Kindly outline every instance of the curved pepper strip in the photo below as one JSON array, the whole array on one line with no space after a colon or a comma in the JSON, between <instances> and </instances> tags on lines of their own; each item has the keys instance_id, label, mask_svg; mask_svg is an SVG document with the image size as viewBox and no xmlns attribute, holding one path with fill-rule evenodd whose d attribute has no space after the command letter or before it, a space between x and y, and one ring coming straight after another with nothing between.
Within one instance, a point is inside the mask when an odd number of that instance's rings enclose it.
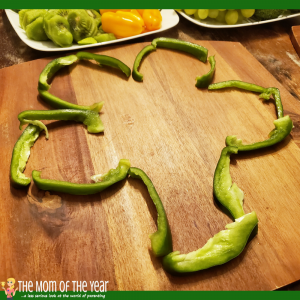
<instances>
[{"instance_id":1,"label":"curved pepper strip","mask_svg":"<svg viewBox=\"0 0 300 300\"><path fill-rule=\"evenodd\" d=\"M156 50L156 48L152 45L147 45L149 46L145 46L139 53L136 58L134 63L133 68L132 76L134 79L135 80L140 82L143 81L143 76L138 70L138 68L143 57L151 52Z\"/></svg>"},{"instance_id":2,"label":"curved pepper strip","mask_svg":"<svg viewBox=\"0 0 300 300\"><path fill-rule=\"evenodd\" d=\"M126 178L128 171L130 167L130 162L126 159L121 159L117 168L116 169L112 169L107 173L103 175L97 177L101 179L101 182L94 183L88 184L79 184L63 181L44 179L40 177L41 172L34 170L32 173L32 177L34 182L40 190L61 192L70 194L75 195L88 195L95 194L102 191L117 182L122 180Z\"/></svg>"},{"instance_id":3,"label":"curved pepper strip","mask_svg":"<svg viewBox=\"0 0 300 300\"><path fill-rule=\"evenodd\" d=\"M70 65L77 61L78 61L78 57L75 55L71 55L69 56L63 57L55 59L46 65L46 66L41 73L39 79L38 85L38 89L46 91L50 89L50 85L46 82L49 80L53 77L55 73L63 67L66 66Z\"/></svg>"},{"instance_id":4,"label":"curved pepper strip","mask_svg":"<svg viewBox=\"0 0 300 300\"><path fill-rule=\"evenodd\" d=\"M90 106L86 106L78 105L68 102L57 97L53 95L47 91L38 89L39 93L39 94L44 100L46 102L51 106L54 108L61 109L65 109L84 110L88 110L98 112L100 112L103 106L104 102L104 101L96 103Z\"/></svg>"},{"instance_id":5,"label":"curved pepper strip","mask_svg":"<svg viewBox=\"0 0 300 300\"><path fill-rule=\"evenodd\" d=\"M293 125L292 121L288 115L287 116L277 119L274 121L275 129L272 130L269 134L269 139L251 144L246 145L242 144L242 140L237 138L235 135L230 136L226 137L226 145L229 146L233 146L238 148L238 151L249 151L263 148L271 146L276 144L280 142L286 138L290 133L293 127Z\"/></svg>"},{"instance_id":6,"label":"curved pepper strip","mask_svg":"<svg viewBox=\"0 0 300 300\"><path fill-rule=\"evenodd\" d=\"M180 254L180 251L173 252L163 258L163 266L168 272L175 273L182 273L193 272L209 268L217 265L221 265L231 260L239 255L243 250L252 232L258 224L258 220L255 212L252 212L241 217L235 220L236 221L225 226L226 230L221 231L208 240L208 242L201 248L187 254Z\"/></svg>"},{"instance_id":7,"label":"curved pepper strip","mask_svg":"<svg viewBox=\"0 0 300 300\"><path fill-rule=\"evenodd\" d=\"M153 184L149 178L145 173L145 172L140 169L136 168L129 168L128 174L133 178L137 178L142 180L146 186L148 190L150 196L154 204L155 204L158 216L157 221L157 226L158 230L150 235L151 243L152 250L157 257L166 255L172 252L172 238L167 216L160 198Z\"/></svg>"},{"instance_id":8,"label":"curved pepper strip","mask_svg":"<svg viewBox=\"0 0 300 300\"><path fill-rule=\"evenodd\" d=\"M275 104L277 111L278 118L282 118L284 116L283 112L283 108L281 100L280 93L278 89L273 87L269 88L264 88L260 86L253 84L244 82L242 81L232 80L230 81L226 81L212 84L208 86L209 91L210 90L216 90L226 88L237 88L255 92L260 93L259 97L266 100L270 99L271 95L273 95L275 102Z\"/></svg>"},{"instance_id":9,"label":"curved pepper strip","mask_svg":"<svg viewBox=\"0 0 300 300\"><path fill-rule=\"evenodd\" d=\"M11 163L10 170L10 175L12 184L17 188L27 187L26 186L31 183L31 179L25 176L23 173L30 155L30 150L39 136L41 129L37 126L32 125L28 125L19 138L15 145L13 150Z\"/></svg>"},{"instance_id":10,"label":"curved pepper strip","mask_svg":"<svg viewBox=\"0 0 300 300\"><path fill-rule=\"evenodd\" d=\"M208 59L209 63L210 63L211 67L210 71L206 74L201 76L197 76L196 78L196 82L195 86L199 88L207 88L210 84L212 81L215 71L216 62L214 56L210 56Z\"/></svg>"},{"instance_id":11,"label":"curved pepper strip","mask_svg":"<svg viewBox=\"0 0 300 300\"><path fill-rule=\"evenodd\" d=\"M46 134L46 138L48 139L48 131L46 126L38 120L60 120L81 122L87 126L88 132L92 133L96 133L103 132L104 128L103 124L100 118L98 113L92 111L76 110L67 109L63 110L50 110L44 111L32 110L24 111L17 116L20 122L20 130L24 124L32 124L40 127L40 128L45 130Z\"/></svg>"},{"instance_id":12,"label":"curved pepper strip","mask_svg":"<svg viewBox=\"0 0 300 300\"><path fill-rule=\"evenodd\" d=\"M161 38L157 38L152 41L152 45L156 48L165 48L177 50L185 52L190 54L194 56L198 59L203 62L206 62L207 60L208 51L205 47L192 43L176 39L160 37Z\"/></svg>"},{"instance_id":13,"label":"curved pepper strip","mask_svg":"<svg viewBox=\"0 0 300 300\"><path fill-rule=\"evenodd\" d=\"M230 174L230 155L238 153L238 147L227 147L223 149L215 171L214 176L213 188L214 194L217 200L230 212L234 219L237 219L244 215L243 204L244 193L234 182L232 185L232 180Z\"/></svg>"},{"instance_id":14,"label":"curved pepper strip","mask_svg":"<svg viewBox=\"0 0 300 300\"><path fill-rule=\"evenodd\" d=\"M109 56L103 55L99 55L87 52L79 52L75 55L80 59L94 60L97 62L101 65L106 65L115 68L120 69L128 78L131 74L131 69L125 64L121 61L115 58Z\"/></svg>"}]
</instances>

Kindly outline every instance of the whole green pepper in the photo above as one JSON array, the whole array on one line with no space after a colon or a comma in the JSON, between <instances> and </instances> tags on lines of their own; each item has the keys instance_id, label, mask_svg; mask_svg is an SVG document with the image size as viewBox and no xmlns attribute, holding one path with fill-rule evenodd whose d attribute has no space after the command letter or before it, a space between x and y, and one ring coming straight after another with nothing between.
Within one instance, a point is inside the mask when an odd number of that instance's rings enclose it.
<instances>
[{"instance_id":1,"label":"whole green pepper","mask_svg":"<svg viewBox=\"0 0 300 300\"><path fill-rule=\"evenodd\" d=\"M127 173L133 178L137 178L142 180L147 187L150 196L152 200L156 207L158 216L157 221L157 226L158 230L150 235L151 242L151 246L154 253L156 257L168 255L172 250L172 238L167 216L160 198L153 184L149 178L145 173L145 172L140 169L131 167Z\"/></svg>"},{"instance_id":2,"label":"whole green pepper","mask_svg":"<svg viewBox=\"0 0 300 300\"><path fill-rule=\"evenodd\" d=\"M102 191L107 188L113 184L126 178L128 171L130 167L130 162L126 159L121 159L117 168L116 169L112 169L107 173L100 176L95 176L101 179L101 182L94 183L88 184L79 184L63 181L44 179L41 178L40 175L41 172L35 170L32 172L32 176L33 180L39 189L50 191L62 192L74 195L89 195L97 193Z\"/></svg>"},{"instance_id":3,"label":"whole green pepper","mask_svg":"<svg viewBox=\"0 0 300 300\"><path fill-rule=\"evenodd\" d=\"M91 133L96 133L103 132L104 128L103 124L97 112L91 111L77 110L66 109L62 110L33 111L35 110L29 111L24 111L17 116L20 122L20 130L24 124L32 124L40 127L40 128L45 130L46 134L46 138L48 139L48 131L45 125L38 120L70 120L78 122L81 122L87 126L87 130Z\"/></svg>"},{"instance_id":4,"label":"whole green pepper","mask_svg":"<svg viewBox=\"0 0 300 300\"><path fill-rule=\"evenodd\" d=\"M275 127L269 134L269 139L251 144L245 145L243 144L241 139L237 139L236 135L228 136L226 138L226 145L228 146L232 146L237 147L239 152L255 150L271 146L276 144L280 142L286 138L290 133L293 127L293 125L292 121L288 115L287 116L274 120L274 123Z\"/></svg>"},{"instance_id":5,"label":"whole green pepper","mask_svg":"<svg viewBox=\"0 0 300 300\"><path fill-rule=\"evenodd\" d=\"M214 266L223 264L238 256L243 250L252 232L258 224L258 220L255 212L253 212L240 217L234 221L236 222L226 225L226 229L218 233L208 240L208 242L201 248L187 254L180 254L180 251L173 252L163 258L163 266L168 272L175 273L182 273L193 272L209 268Z\"/></svg>"},{"instance_id":6,"label":"whole green pepper","mask_svg":"<svg viewBox=\"0 0 300 300\"><path fill-rule=\"evenodd\" d=\"M31 179L25 176L23 173L30 155L30 150L39 136L41 129L37 126L32 125L28 125L19 138L15 145L13 150L11 164L10 169L10 173L11 181L14 186L18 188L25 187L31 182Z\"/></svg>"},{"instance_id":7,"label":"whole green pepper","mask_svg":"<svg viewBox=\"0 0 300 300\"><path fill-rule=\"evenodd\" d=\"M243 204L244 193L236 184L232 184L232 180L231 178L229 169L230 165L230 154L238 154L238 147L227 147L223 149L218 163L214 175L213 190L216 198L225 208L229 210L234 219L236 219L244 215Z\"/></svg>"},{"instance_id":8,"label":"whole green pepper","mask_svg":"<svg viewBox=\"0 0 300 300\"><path fill-rule=\"evenodd\" d=\"M208 86L209 91L210 90L214 90L226 88L237 88L255 92L260 93L262 93L258 96L266 100L270 99L271 95L273 95L274 96L275 104L277 111L278 118L282 118L284 116L283 112L283 108L281 100L280 93L278 89L273 87L269 88L264 88L260 86L253 84L241 81L233 80L229 80L231 81L226 81L212 84Z\"/></svg>"},{"instance_id":9,"label":"whole green pepper","mask_svg":"<svg viewBox=\"0 0 300 300\"><path fill-rule=\"evenodd\" d=\"M207 88L210 84L212 81L215 71L216 62L214 56L210 56L208 59L209 63L210 63L211 67L210 71L206 74L201 76L197 76L196 78L196 82L195 86L199 88Z\"/></svg>"}]
</instances>

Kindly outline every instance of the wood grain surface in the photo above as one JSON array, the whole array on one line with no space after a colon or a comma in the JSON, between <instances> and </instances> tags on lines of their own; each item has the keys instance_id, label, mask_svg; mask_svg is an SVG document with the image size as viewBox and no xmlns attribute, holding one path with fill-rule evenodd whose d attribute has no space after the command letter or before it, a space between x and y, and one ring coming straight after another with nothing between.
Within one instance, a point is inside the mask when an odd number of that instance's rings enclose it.
<instances>
[{"instance_id":1,"label":"wood grain surface","mask_svg":"<svg viewBox=\"0 0 300 300\"><path fill-rule=\"evenodd\" d=\"M293 26L291 29L291 40L293 45L295 49L298 54L299 57L300 55L300 26Z\"/></svg>"},{"instance_id":2,"label":"wood grain surface","mask_svg":"<svg viewBox=\"0 0 300 300\"><path fill-rule=\"evenodd\" d=\"M59 196L49 202L49 197L33 184L26 190L17 190L10 186L9 171L12 149L20 134L17 117L21 111L31 109L49 109L37 95L38 76L50 59L41 59L0 70L0 139L2 152L0 218L1 280L12 276L19 280L91 281L96 280L109 281L108 290L272 290L300 279L300 221L299 190L300 150L291 137L269 149L234 156L231 165L231 177L245 193L245 213L256 210L259 220L259 230L257 235L246 247L241 255L224 265L181 277L169 275L162 268L161 261L152 255L148 235L156 230L156 210L141 182L130 178L98 194L91 196L73 196L61 193L50 193ZM195 77L208 72L209 66L188 55L165 49L160 49L146 57L139 70L145 75L143 84L127 79L120 71L85 62L62 69L55 78L50 92L73 103L85 105L104 100L105 104L101 115L105 128L104 134L89 134L82 124L70 122L48 122L50 139L46 141L43 132L33 148L25 173L29 177L33 169L42 170L42 177L79 183L90 182L90 176L115 168L121 158L128 158L133 166L143 169L152 180L165 206L172 232L174 249L186 253L202 247L206 241L232 221L214 202L212 192L213 174L227 135L237 134L246 143L266 139L276 117L273 101L262 102L256 94L234 90L211 92L195 88ZM285 114L299 118L300 104L238 43L200 41L209 51L209 55L215 55L217 66L214 82L233 79L251 82L267 87L274 86L280 88ZM147 43L101 48L93 52L116 57L131 67L137 54Z\"/></svg>"}]
</instances>

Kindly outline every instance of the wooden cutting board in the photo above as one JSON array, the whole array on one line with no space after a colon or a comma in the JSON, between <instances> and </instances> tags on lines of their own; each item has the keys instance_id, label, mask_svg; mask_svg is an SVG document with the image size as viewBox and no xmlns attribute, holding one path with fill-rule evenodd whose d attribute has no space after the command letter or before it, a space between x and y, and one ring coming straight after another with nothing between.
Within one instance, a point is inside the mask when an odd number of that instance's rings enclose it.
<instances>
[{"instance_id":1,"label":"wooden cutting board","mask_svg":"<svg viewBox=\"0 0 300 300\"><path fill-rule=\"evenodd\" d=\"M0 137L2 158L1 162L0 241L1 248L0 265L0 280L14 276L19 281L88 281L101 280L109 281L108 290L272 290L300 279L300 217L299 192L300 150L290 137L275 147L253 153L234 156L230 169L233 180L245 193L244 208L246 213L256 210L259 220L259 230L257 235L246 247L241 255L224 265L181 277L169 275L162 268L161 260L152 255L148 235L156 230L156 210L143 184L133 178L119 183L99 194L88 196L75 196L59 193L50 193L61 197L61 201L48 203L45 194L32 184L28 190L17 190L10 186L9 171L12 149L20 134L17 117L22 110L50 108L38 97L37 88L38 76L50 59L41 59L0 70ZM104 134L89 134L82 124L58 121L49 122L49 141L42 134L32 149L25 173L29 177L33 169L42 170L42 177L79 183L90 182L90 175L102 173L116 167L120 159L128 158L133 166L143 169L152 180L164 204L172 232L174 249L186 253L202 247L210 237L223 229L232 220L213 203L213 176L226 136L234 134L248 143L266 139L272 129L276 114L273 101L262 102L256 94L234 90L211 92L195 88L195 77L208 71L210 67L185 54L165 49L159 49L146 58L140 69L144 76L143 84L127 78L120 72L107 67L101 68L90 62L81 62L76 65L62 69L52 83L51 93L71 102L86 105L103 100L105 104L101 115L105 128ZM209 50L209 55L215 55L217 66L214 82L235 79L255 83L266 87L275 86L280 88L285 113L293 117L300 114L300 104L238 43L198 41ZM145 43L95 49L95 52L116 57L131 67L137 54L146 44Z\"/></svg>"}]
</instances>

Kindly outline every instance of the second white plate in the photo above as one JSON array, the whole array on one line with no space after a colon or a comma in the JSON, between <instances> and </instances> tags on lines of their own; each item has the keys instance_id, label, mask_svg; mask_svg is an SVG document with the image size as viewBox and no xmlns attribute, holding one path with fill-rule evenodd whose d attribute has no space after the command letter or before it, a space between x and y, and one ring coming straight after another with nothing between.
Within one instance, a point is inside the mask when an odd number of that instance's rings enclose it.
<instances>
[{"instance_id":1,"label":"second white plate","mask_svg":"<svg viewBox=\"0 0 300 300\"><path fill-rule=\"evenodd\" d=\"M232 28L248 26L259 25L261 24L274 22L294 17L300 16L300 13L284 15L279 16L278 18L269 20L261 21L255 21L251 19L252 18L243 20L242 23L238 23L234 25L229 25L217 22L216 20L209 18L202 20L197 20L187 15L183 12L178 12L178 13L191 22L200 26L211 28Z\"/></svg>"},{"instance_id":2,"label":"second white plate","mask_svg":"<svg viewBox=\"0 0 300 300\"><path fill-rule=\"evenodd\" d=\"M161 28L158 30L152 31L137 35L125 38L115 40L106 42L88 45L83 45L73 44L71 47L63 48L57 46L51 41L38 41L30 40L27 36L25 32L20 26L19 21L19 17L17 13L7 8L5 11L10 22L12 26L22 41L30 47L37 50L44 51L69 51L79 49L94 47L104 46L109 44L113 44L121 42L152 34L164 31L173 27L177 25L179 21L179 17L174 10L165 9L161 10L162 20Z\"/></svg>"}]
</instances>

